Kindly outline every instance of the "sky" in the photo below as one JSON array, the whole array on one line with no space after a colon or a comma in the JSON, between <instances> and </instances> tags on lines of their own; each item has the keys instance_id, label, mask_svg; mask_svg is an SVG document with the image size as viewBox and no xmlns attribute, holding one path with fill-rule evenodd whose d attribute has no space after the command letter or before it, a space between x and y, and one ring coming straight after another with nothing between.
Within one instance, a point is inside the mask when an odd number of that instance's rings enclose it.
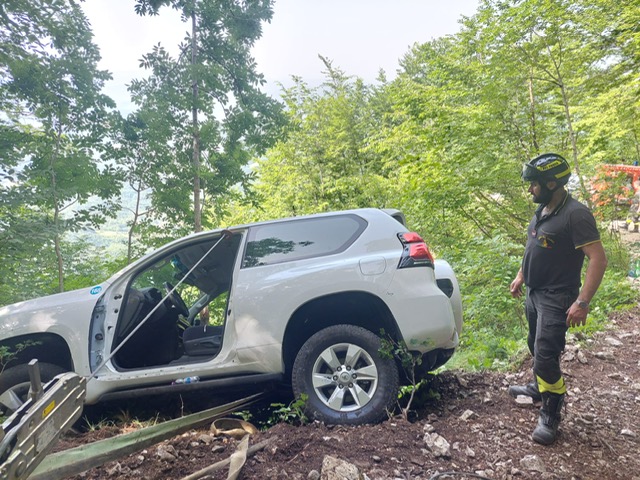
<instances>
[{"instance_id":1,"label":"sky","mask_svg":"<svg viewBox=\"0 0 640 480\"><path fill-rule=\"evenodd\" d=\"M299 76L311 86L321 83L324 66L317 55L322 55L347 74L359 77L369 83L374 82L381 68L389 79L393 78L402 58L414 43L421 43L459 31L462 16L473 16L480 0L275 0L273 21L263 25L263 35L252 51L258 65L258 69L267 79L266 92L276 97L281 90L279 85L291 85L291 75ZM87 0L81 4L94 30L94 42L100 47L102 58L99 68L112 72L113 80L108 82L105 93L115 100L120 110L125 114L133 110L126 87L132 78L142 78L148 74L138 66L140 58L159 42L173 54L189 26L180 22L178 13L165 6L156 17L140 17L133 12L134 0Z\"/></svg>"}]
</instances>

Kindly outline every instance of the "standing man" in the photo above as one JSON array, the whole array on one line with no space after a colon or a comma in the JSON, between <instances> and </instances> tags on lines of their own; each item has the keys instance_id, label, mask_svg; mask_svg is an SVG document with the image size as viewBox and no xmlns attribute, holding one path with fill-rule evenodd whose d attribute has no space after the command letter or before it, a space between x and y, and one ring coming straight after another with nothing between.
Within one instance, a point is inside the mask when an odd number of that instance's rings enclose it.
<instances>
[{"instance_id":1,"label":"standing man","mask_svg":"<svg viewBox=\"0 0 640 480\"><path fill-rule=\"evenodd\" d=\"M522 286L526 285L526 315L529 327L528 346L534 358L533 372L535 381L525 386L510 386L509 393L513 396L526 395L542 402L538 423L532 434L533 440L544 445L552 444L556 438L566 391L566 387L560 367L560 356L565 346L565 335L568 328L585 324L590 302L601 282L607 265L606 257L594 217L587 207L571 197L565 188L571 174L569 163L559 154L547 153L533 159L524 165L522 175L523 180L530 183L528 190L534 202L539 205L528 227L528 237L521 267L510 286L511 295L519 298L522 294ZM589 260L584 283L581 289L581 272L585 255Z\"/></svg>"}]
</instances>

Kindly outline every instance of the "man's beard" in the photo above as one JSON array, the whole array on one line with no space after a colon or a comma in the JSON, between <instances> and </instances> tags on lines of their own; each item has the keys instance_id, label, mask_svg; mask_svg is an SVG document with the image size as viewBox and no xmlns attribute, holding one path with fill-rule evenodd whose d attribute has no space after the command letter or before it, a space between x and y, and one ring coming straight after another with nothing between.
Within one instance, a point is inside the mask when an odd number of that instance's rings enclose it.
<instances>
[{"instance_id":1,"label":"man's beard","mask_svg":"<svg viewBox=\"0 0 640 480\"><path fill-rule=\"evenodd\" d=\"M553 191L548 188L545 186L541 186L540 192L539 195L533 195L533 202L538 204L547 205L550 201L553 195Z\"/></svg>"}]
</instances>

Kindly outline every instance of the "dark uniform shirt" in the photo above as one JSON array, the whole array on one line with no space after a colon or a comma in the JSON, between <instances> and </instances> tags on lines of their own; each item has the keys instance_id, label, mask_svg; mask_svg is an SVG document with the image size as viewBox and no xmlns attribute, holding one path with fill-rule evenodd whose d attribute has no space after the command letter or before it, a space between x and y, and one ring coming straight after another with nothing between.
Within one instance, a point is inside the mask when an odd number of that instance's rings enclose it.
<instances>
[{"instance_id":1,"label":"dark uniform shirt","mask_svg":"<svg viewBox=\"0 0 640 480\"><path fill-rule=\"evenodd\" d=\"M594 217L587 207L567 194L561 204L550 214L542 217L543 204L537 209L528 228L528 238L522 265L525 283L529 289L564 290L570 290L579 289L581 285L581 273L584 257L582 247L600 240L599 234Z\"/></svg>"}]
</instances>

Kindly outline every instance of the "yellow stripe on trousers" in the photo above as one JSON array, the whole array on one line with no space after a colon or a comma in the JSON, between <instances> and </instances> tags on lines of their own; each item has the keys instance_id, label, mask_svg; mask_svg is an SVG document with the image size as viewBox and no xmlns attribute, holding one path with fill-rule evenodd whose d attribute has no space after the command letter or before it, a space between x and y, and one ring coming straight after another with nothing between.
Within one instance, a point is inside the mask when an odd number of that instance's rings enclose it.
<instances>
[{"instance_id":1,"label":"yellow stripe on trousers","mask_svg":"<svg viewBox=\"0 0 640 480\"><path fill-rule=\"evenodd\" d=\"M556 382L552 384L545 382L540 376L536 376L537 381L540 393L549 392L557 394L565 394L567 390L563 377L562 377Z\"/></svg>"}]
</instances>

